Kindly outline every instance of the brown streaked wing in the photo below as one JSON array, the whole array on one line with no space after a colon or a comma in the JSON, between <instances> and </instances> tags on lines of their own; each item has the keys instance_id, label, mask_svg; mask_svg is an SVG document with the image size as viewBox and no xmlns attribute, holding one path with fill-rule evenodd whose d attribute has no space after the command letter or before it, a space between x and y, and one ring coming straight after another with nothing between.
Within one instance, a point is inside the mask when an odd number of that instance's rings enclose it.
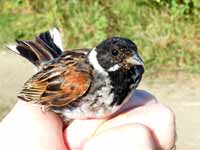
<instances>
[{"instance_id":1,"label":"brown streaked wing","mask_svg":"<svg viewBox=\"0 0 200 150\"><path fill-rule=\"evenodd\" d=\"M26 101L30 101L30 102L44 105L49 106L61 106L66 105L82 96L89 89L91 82L91 67L87 64L85 63L83 58L73 58L73 60L70 59L65 61L54 63L53 64L44 66L42 70L36 74L29 80L25 83L23 88L21 92L19 93L18 97Z\"/></svg>"}]
</instances>

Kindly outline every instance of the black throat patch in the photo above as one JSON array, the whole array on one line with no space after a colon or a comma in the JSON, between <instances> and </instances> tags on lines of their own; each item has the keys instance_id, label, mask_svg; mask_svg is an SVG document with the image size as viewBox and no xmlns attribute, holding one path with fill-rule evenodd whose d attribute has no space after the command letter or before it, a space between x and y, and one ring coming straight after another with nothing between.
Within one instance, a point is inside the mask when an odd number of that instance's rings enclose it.
<instances>
[{"instance_id":1,"label":"black throat patch","mask_svg":"<svg viewBox=\"0 0 200 150\"><path fill-rule=\"evenodd\" d=\"M119 69L120 70L118 70L114 72L110 72L109 74L110 80L111 78L111 83L113 87L114 98L112 103L109 105L113 106L116 105L120 105L126 97L129 92L130 92L130 88L129 88L131 84L130 74L129 76L128 74L123 72L123 71Z\"/></svg>"},{"instance_id":2,"label":"black throat patch","mask_svg":"<svg viewBox=\"0 0 200 150\"><path fill-rule=\"evenodd\" d=\"M128 95L131 90L136 88L141 80L142 79L142 75L144 71L144 68L141 66L136 66L138 67L133 67L133 68L127 71L120 69L116 71L113 72L109 72L109 76L111 80L111 83L113 87L114 98L112 104L111 102L111 106L118 105L120 105Z\"/></svg>"}]
</instances>

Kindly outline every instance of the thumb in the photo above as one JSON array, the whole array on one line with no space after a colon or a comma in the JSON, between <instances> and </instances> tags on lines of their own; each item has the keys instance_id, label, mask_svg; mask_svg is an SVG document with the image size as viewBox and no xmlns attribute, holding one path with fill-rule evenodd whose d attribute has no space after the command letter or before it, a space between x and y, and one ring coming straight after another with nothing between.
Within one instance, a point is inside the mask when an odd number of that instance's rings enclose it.
<instances>
[{"instance_id":1,"label":"thumb","mask_svg":"<svg viewBox=\"0 0 200 150\"><path fill-rule=\"evenodd\" d=\"M66 149L63 138L63 125L61 121L54 113L50 112L42 112L40 108L37 106L32 105L29 103L22 101L19 100L12 110L11 111L3 120L0 125L0 133L1 131L0 139L1 143L0 145L1 149L8 149L6 150L17 149L25 150L27 149L31 150L35 149L40 150L54 150L56 149L61 150Z\"/></svg>"}]
</instances>

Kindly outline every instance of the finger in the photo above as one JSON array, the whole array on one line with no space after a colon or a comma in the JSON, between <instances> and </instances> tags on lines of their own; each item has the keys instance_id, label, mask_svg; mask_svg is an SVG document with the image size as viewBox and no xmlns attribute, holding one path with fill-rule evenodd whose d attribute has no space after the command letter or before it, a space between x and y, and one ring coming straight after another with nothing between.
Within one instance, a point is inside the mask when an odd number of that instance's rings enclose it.
<instances>
[{"instance_id":1,"label":"finger","mask_svg":"<svg viewBox=\"0 0 200 150\"><path fill-rule=\"evenodd\" d=\"M19 101L15 106L13 109L3 121L0 128L1 132L1 148L6 147L2 149L12 150L10 149L19 149L23 150L27 149L32 150L38 149L36 150L45 150L66 149L65 144L63 138L63 130L62 132L63 125L61 121L54 113L50 112L42 112L41 109L36 106L34 106L22 101Z\"/></svg>"},{"instance_id":2,"label":"finger","mask_svg":"<svg viewBox=\"0 0 200 150\"><path fill-rule=\"evenodd\" d=\"M75 121L66 129L64 134L66 141L71 148L74 149L78 149L89 139L95 132L108 118L104 118L106 119L102 119L94 120L96 119L90 120L77 120ZM151 104L156 102L155 97L149 93L145 91L141 90L137 90L133 93L131 93L131 97L128 103L123 106L123 108L112 116L113 117L122 113L125 111L138 106Z\"/></svg>"},{"instance_id":3,"label":"finger","mask_svg":"<svg viewBox=\"0 0 200 150\"><path fill-rule=\"evenodd\" d=\"M85 144L84 149L85 150L112 150L110 149L117 150L123 150L121 149L130 150L152 150L156 149L156 147L152 137L151 136L151 135L147 128L142 125L138 124L127 124L129 125L125 125L109 129L93 137Z\"/></svg>"},{"instance_id":4,"label":"finger","mask_svg":"<svg viewBox=\"0 0 200 150\"><path fill-rule=\"evenodd\" d=\"M92 120L76 120L71 123L65 130L64 133L64 135L66 142L70 148L71 149L81 149L86 141L93 136L93 135L99 126L101 126L105 120L103 119L94 119Z\"/></svg>"},{"instance_id":5,"label":"finger","mask_svg":"<svg viewBox=\"0 0 200 150\"><path fill-rule=\"evenodd\" d=\"M138 123L143 124L148 127L152 132L152 134L158 145L163 149L169 149L174 146L175 142L176 135L175 130L175 120L173 112L167 107L163 105L159 104L150 104L152 105L142 106L138 107L120 115L104 123L96 132L99 133L103 132L105 130L119 126L126 124L134 123Z\"/></svg>"}]
</instances>

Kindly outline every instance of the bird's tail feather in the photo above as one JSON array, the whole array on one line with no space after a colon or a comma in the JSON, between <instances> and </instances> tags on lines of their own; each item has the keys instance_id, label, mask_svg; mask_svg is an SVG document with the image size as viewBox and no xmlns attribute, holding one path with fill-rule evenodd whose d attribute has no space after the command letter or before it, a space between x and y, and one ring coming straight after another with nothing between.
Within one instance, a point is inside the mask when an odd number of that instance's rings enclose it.
<instances>
[{"instance_id":1,"label":"bird's tail feather","mask_svg":"<svg viewBox=\"0 0 200 150\"><path fill-rule=\"evenodd\" d=\"M58 29L57 28L53 28L52 30L41 33L40 35L35 38L35 41L26 41L16 40L17 44L15 45L8 45L7 47L11 50L20 55L24 57L34 64L34 65L38 67L45 62L53 59L61 55L63 51L63 50L60 33Z\"/></svg>"}]
</instances>

